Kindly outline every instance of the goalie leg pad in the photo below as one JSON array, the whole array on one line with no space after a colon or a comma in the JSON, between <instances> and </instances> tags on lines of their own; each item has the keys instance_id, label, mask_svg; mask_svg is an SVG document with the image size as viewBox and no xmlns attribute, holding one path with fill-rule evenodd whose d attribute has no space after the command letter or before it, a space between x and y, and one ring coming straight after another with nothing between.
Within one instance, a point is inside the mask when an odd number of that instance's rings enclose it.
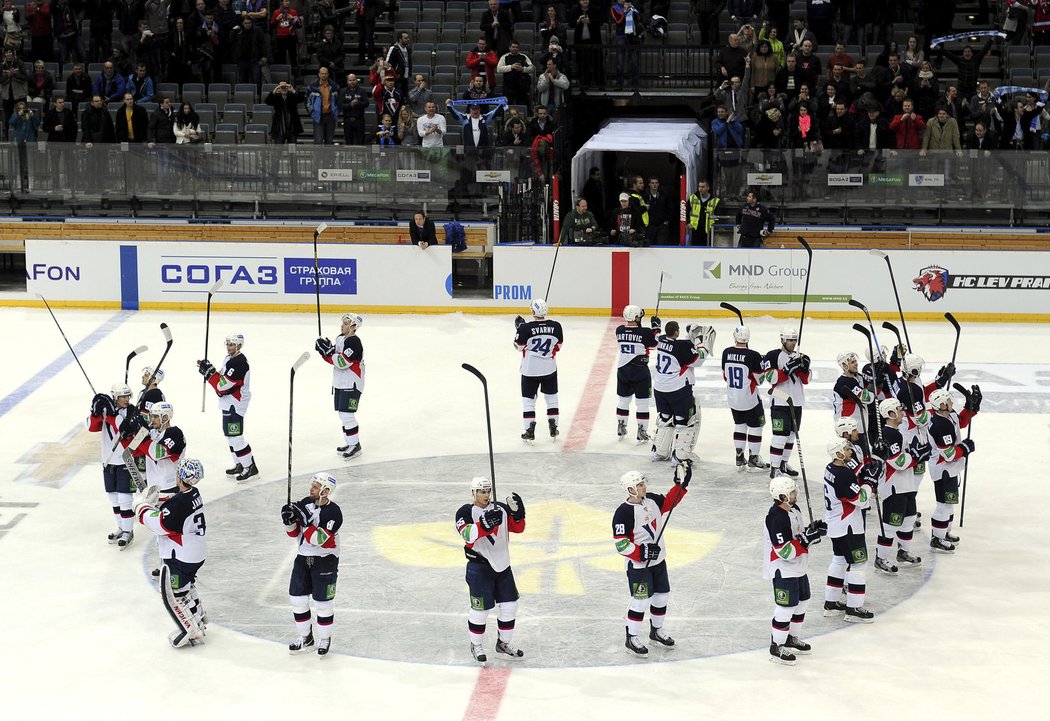
<instances>
[{"instance_id":1,"label":"goalie leg pad","mask_svg":"<svg viewBox=\"0 0 1050 721\"><path fill-rule=\"evenodd\" d=\"M163 604L176 626L176 632L168 637L172 647L179 648L201 639L203 634L195 622L185 600L188 589L184 587L176 590L172 586L171 572L168 565L164 564L161 569L160 588Z\"/></svg>"},{"instance_id":2,"label":"goalie leg pad","mask_svg":"<svg viewBox=\"0 0 1050 721\"><path fill-rule=\"evenodd\" d=\"M681 460L688 459L692 459L693 453L697 440L699 428L699 417L694 415L689 420L686 424L674 426L674 436L672 446L672 452L673 456Z\"/></svg>"},{"instance_id":3,"label":"goalie leg pad","mask_svg":"<svg viewBox=\"0 0 1050 721\"><path fill-rule=\"evenodd\" d=\"M654 436L653 447L654 459L661 460L667 460L670 456L672 443L675 433L673 417L660 414L657 423L656 431Z\"/></svg>"}]
</instances>

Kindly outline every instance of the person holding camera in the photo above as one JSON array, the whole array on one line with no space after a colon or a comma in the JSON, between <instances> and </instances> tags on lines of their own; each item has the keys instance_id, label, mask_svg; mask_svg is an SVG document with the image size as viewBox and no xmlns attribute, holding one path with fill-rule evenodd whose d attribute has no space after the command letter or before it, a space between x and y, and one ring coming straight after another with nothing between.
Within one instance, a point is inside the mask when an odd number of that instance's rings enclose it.
<instances>
[{"instance_id":1,"label":"person holding camera","mask_svg":"<svg viewBox=\"0 0 1050 721\"><path fill-rule=\"evenodd\" d=\"M296 90L294 86L286 81L281 81L267 96L264 102L274 108L274 114L271 125L270 134L274 144L292 144L297 142L297 138L304 130L298 113L297 106L305 101L305 96Z\"/></svg>"},{"instance_id":2,"label":"person holding camera","mask_svg":"<svg viewBox=\"0 0 1050 721\"><path fill-rule=\"evenodd\" d=\"M578 245L594 245L601 242L599 226L593 213L589 211L587 199L581 197L577 201L575 207L564 219L558 243L568 243Z\"/></svg>"}]
</instances>

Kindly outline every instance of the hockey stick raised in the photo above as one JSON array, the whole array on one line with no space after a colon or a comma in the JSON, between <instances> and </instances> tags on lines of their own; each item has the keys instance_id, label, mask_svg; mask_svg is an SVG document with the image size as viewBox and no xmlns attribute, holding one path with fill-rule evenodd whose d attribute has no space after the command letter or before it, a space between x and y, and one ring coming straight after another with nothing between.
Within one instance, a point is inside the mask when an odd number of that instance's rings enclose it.
<instances>
[{"instance_id":1,"label":"hockey stick raised","mask_svg":"<svg viewBox=\"0 0 1050 721\"><path fill-rule=\"evenodd\" d=\"M954 367L961 335L961 326L954 316L949 312L945 312L944 317L954 327L956 334L951 361L952 367ZM948 379L946 385L951 382L951 379L954 375Z\"/></svg>"},{"instance_id":2,"label":"hockey stick raised","mask_svg":"<svg viewBox=\"0 0 1050 721\"><path fill-rule=\"evenodd\" d=\"M672 514L677 505L677 503L669 509L659 532L654 540L653 545L658 547L664 533L669 523ZM688 468L691 468L693 462L690 460L679 461L679 465L684 465L688 464ZM646 562L645 568L648 568L653 559L649 558ZM677 467L676 465L675 475L677 479ZM681 496L678 501L681 502Z\"/></svg>"},{"instance_id":3,"label":"hockey stick raised","mask_svg":"<svg viewBox=\"0 0 1050 721\"><path fill-rule=\"evenodd\" d=\"M897 288L891 262L887 253L877 249L870 249L870 253L885 260L890 275L892 288L895 299L897 305L906 345L908 352L911 352L911 347L899 294Z\"/></svg>"},{"instance_id":4,"label":"hockey stick raised","mask_svg":"<svg viewBox=\"0 0 1050 721\"><path fill-rule=\"evenodd\" d=\"M881 346L878 341L876 332L868 309L866 305L855 299L851 298L846 302L850 305L861 310L864 314L867 320L869 329L870 329L871 338L874 342L875 347L879 348L880 354L881 357ZM872 359L876 358L873 354Z\"/></svg>"},{"instance_id":5,"label":"hockey stick raised","mask_svg":"<svg viewBox=\"0 0 1050 721\"><path fill-rule=\"evenodd\" d=\"M131 361L138 355L148 351L148 346L142 345L132 351L126 358L124 382L126 384L128 383L129 373Z\"/></svg>"},{"instance_id":6,"label":"hockey stick raised","mask_svg":"<svg viewBox=\"0 0 1050 721\"><path fill-rule=\"evenodd\" d=\"M959 527L962 528L964 524L965 509L966 491L968 487L967 479L968 475L968 468L969 454L964 459L964 465L962 474ZM961 385L956 383L952 385L956 391L968 397L970 393ZM973 416L971 415L967 428L967 440L971 440L973 423Z\"/></svg>"},{"instance_id":7,"label":"hockey stick raised","mask_svg":"<svg viewBox=\"0 0 1050 721\"><path fill-rule=\"evenodd\" d=\"M813 251L810 245L805 238L800 235L797 239L807 253L807 269L799 328L798 337L796 347L801 346L802 338L802 331L805 318L805 311L808 298L808 291L812 266Z\"/></svg>"},{"instance_id":8,"label":"hockey stick raised","mask_svg":"<svg viewBox=\"0 0 1050 721\"><path fill-rule=\"evenodd\" d=\"M868 408L861 404L861 420L862 432L865 438L865 444L869 447L865 451L875 455L871 448L871 440L868 434ZM866 338L869 350L869 357L875 358L874 352L872 348L872 339L870 331L861 324L855 323L852 327ZM882 507L877 488L877 478L874 492L881 534L883 525ZM884 446L882 428L877 415L874 420L880 447ZM872 387L870 391L872 398L871 403L876 403L876 381L874 375L874 360L872 366Z\"/></svg>"},{"instance_id":9,"label":"hockey stick raised","mask_svg":"<svg viewBox=\"0 0 1050 721\"><path fill-rule=\"evenodd\" d=\"M42 301L53 319L59 331L77 364L80 368L91 389L93 395L97 395L93 385L78 357L76 353L65 334L57 318L43 295L37 294Z\"/></svg>"},{"instance_id":10,"label":"hockey stick raised","mask_svg":"<svg viewBox=\"0 0 1050 721\"><path fill-rule=\"evenodd\" d=\"M165 349L161 357L150 376L145 383L143 389L139 394L137 406L141 409L142 402L147 389L152 385L166 358L173 343L171 331L166 323L161 323L160 328L165 338L166 344ZM121 440L119 433L111 450L111 454L116 450Z\"/></svg>"},{"instance_id":11,"label":"hockey stick raised","mask_svg":"<svg viewBox=\"0 0 1050 721\"><path fill-rule=\"evenodd\" d=\"M546 292L543 299L550 305L550 292L551 288L561 243L557 243L555 246L555 252L552 264Z\"/></svg>"},{"instance_id":12,"label":"hockey stick raised","mask_svg":"<svg viewBox=\"0 0 1050 721\"><path fill-rule=\"evenodd\" d=\"M328 227L326 223L322 223L314 230L313 237L314 263L315 269L315 291L318 337L321 337L322 332L320 303L320 280L318 250L318 241L320 234L324 232Z\"/></svg>"},{"instance_id":13,"label":"hockey stick raised","mask_svg":"<svg viewBox=\"0 0 1050 721\"><path fill-rule=\"evenodd\" d=\"M202 358L208 358L208 352L210 325L210 309L213 296L222 288L225 283L224 279L219 279L209 288L208 293L206 309L206 326L204 344L204 353ZM205 412L207 392L207 381L202 382L202 404L201 413Z\"/></svg>"},{"instance_id":14,"label":"hockey stick raised","mask_svg":"<svg viewBox=\"0 0 1050 721\"><path fill-rule=\"evenodd\" d=\"M658 287L657 300L653 315L658 317L660 304L661 303L662 289L663 282L665 278L672 278L673 276L665 271L661 270Z\"/></svg>"},{"instance_id":15,"label":"hockey stick raised","mask_svg":"<svg viewBox=\"0 0 1050 721\"><path fill-rule=\"evenodd\" d=\"M291 367L290 372L289 395L288 450L287 485L287 504L291 504L292 464L293 436L294 385L296 372L310 357L310 352L304 352L295 362Z\"/></svg>"},{"instance_id":16,"label":"hockey stick raised","mask_svg":"<svg viewBox=\"0 0 1050 721\"><path fill-rule=\"evenodd\" d=\"M792 432L795 437L795 445L798 452L800 467L810 524L814 520L812 510L807 476L804 461L803 452L798 431L798 425L796 409L794 402L789 393L780 386L776 386L770 389L769 394L774 396L787 404L792 427Z\"/></svg>"},{"instance_id":17,"label":"hockey stick raised","mask_svg":"<svg viewBox=\"0 0 1050 721\"><path fill-rule=\"evenodd\" d=\"M489 398L486 378L477 368L464 362L462 366L465 370L474 375L482 383L485 406L485 415L488 440L488 449L492 489L492 497L496 499L496 481L494 465L494 453Z\"/></svg>"},{"instance_id":18,"label":"hockey stick raised","mask_svg":"<svg viewBox=\"0 0 1050 721\"><path fill-rule=\"evenodd\" d=\"M899 329L892 323L888 321L883 321L882 326L883 328L891 331L895 337L897 342L897 349L907 349L903 342ZM881 347L880 349L880 355L881 353Z\"/></svg>"},{"instance_id":19,"label":"hockey stick raised","mask_svg":"<svg viewBox=\"0 0 1050 721\"><path fill-rule=\"evenodd\" d=\"M742 327L744 324L744 320L741 311L735 306L729 303L725 302L721 302L720 307L733 313L739 318L739 323Z\"/></svg>"}]
</instances>

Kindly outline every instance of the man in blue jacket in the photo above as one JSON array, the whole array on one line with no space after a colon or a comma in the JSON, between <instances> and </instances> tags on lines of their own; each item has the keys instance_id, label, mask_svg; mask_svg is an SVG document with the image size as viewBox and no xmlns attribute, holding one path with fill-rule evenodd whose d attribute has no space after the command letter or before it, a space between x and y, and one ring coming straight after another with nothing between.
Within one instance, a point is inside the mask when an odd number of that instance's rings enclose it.
<instances>
[{"instance_id":1,"label":"man in blue jacket","mask_svg":"<svg viewBox=\"0 0 1050 721\"><path fill-rule=\"evenodd\" d=\"M320 67L318 71L318 79L308 87L306 105L313 122L313 144L320 144L329 145L333 144L337 120L338 99L339 89L337 85L330 80L328 67Z\"/></svg>"}]
</instances>

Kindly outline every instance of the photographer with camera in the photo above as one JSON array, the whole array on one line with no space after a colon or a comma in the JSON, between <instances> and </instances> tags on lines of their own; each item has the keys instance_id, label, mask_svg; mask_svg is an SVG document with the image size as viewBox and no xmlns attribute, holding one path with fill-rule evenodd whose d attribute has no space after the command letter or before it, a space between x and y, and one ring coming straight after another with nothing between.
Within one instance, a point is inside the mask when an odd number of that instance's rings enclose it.
<instances>
[{"instance_id":1,"label":"photographer with camera","mask_svg":"<svg viewBox=\"0 0 1050 721\"><path fill-rule=\"evenodd\" d=\"M270 132L273 142L277 144L291 144L297 142L297 138L304 130L298 114L297 106L305 101L305 96L296 90L294 86L285 81L281 81L267 96L264 102L274 108L274 112Z\"/></svg>"}]
</instances>

